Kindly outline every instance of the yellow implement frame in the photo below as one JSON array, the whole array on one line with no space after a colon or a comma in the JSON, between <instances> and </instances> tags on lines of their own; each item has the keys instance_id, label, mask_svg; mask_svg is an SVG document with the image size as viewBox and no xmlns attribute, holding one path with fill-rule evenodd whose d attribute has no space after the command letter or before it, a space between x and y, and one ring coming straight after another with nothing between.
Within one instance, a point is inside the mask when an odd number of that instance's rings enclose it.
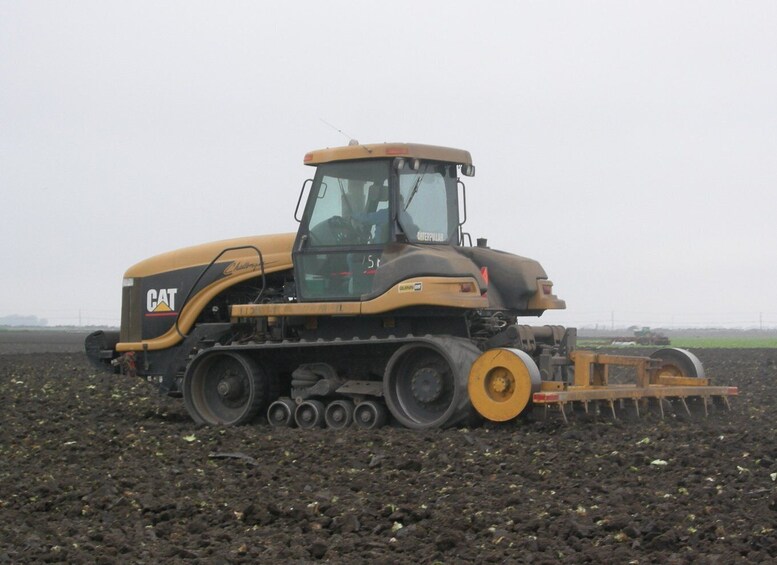
<instances>
[{"instance_id":1,"label":"yellow implement frame","mask_svg":"<svg viewBox=\"0 0 777 565\"><path fill-rule=\"evenodd\" d=\"M686 410L690 415L685 399L691 397L702 398L706 416L708 403L714 398L722 398L728 408L728 397L738 395L738 387L720 386L710 386L707 378L669 376L662 374L657 360L647 357L637 357L607 354L600 354L590 351L576 350L570 353L570 358L574 364L574 378L572 384L567 385L559 381L543 381L539 392L533 393L532 400L535 405L543 405L547 407L557 405L566 422L565 404L573 402L582 402L587 412L589 401L607 401L615 418L615 401L632 400L638 416L640 400L657 399L663 417L663 401L667 399L679 399ZM629 384L609 384L609 368L613 366L635 367L636 371L636 382Z\"/></svg>"}]
</instances>

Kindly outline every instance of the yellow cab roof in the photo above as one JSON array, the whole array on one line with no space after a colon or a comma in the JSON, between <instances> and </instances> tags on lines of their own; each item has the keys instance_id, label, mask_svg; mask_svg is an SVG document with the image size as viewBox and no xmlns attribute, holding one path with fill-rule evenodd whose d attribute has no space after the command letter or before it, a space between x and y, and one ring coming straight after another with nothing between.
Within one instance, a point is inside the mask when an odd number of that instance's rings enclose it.
<instances>
[{"instance_id":1,"label":"yellow cab roof","mask_svg":"<svg viewBox=\"0 0 777 565\"><path fill-rule=\"evenodd\" d=\"M361 159L389 158L398 157L438 161L467 165L472 165L471 154L465 150L438 146L410 143L384 143L380 144L356 144L340 147L329 148L311 151L304 156L304 165L314 165L331 162Z\"/></svg>"}]
</instances>

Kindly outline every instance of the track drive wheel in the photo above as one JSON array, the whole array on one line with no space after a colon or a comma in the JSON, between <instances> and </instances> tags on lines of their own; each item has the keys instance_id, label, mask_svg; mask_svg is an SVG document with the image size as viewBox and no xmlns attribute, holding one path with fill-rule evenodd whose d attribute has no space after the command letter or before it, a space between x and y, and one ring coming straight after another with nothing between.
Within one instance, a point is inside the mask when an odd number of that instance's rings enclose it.
<instances>
[{"instance_id":1,"label":"track drive wheel","mask_svg":"<svg viewBox=\"0 0 777 565\"><path fill-rule=\"evenodd\" d=\"M323 427L324 423L324 416L325 408L323 402L316 400L308 400L299 404L296 408L294 418L298 426L303 429L310 429Z\"/></svg>"},{"instance_id":2,"label":"track drive wheel","mask_svg":"<svg viewBox=\"0 0 777 565\"><path fill-rule=\"evenodd\" d=\"M672 377L705 378L705 373L703 367L699 359L692 353L686 350L678 348L665 348L655 352L649 357L661 360L661 365L655 376L656 380L663 376Z\"/></svg>"},{"instance_id":3,"label":"track drive wheel","mask_svg":"<svg viewBox=\"0 0 777 565\"><path fill-rule=\"evenodd\" d=\"M192 362L187 369L183 382L184 403L189 414L198 424L221 425L236 425L248 423L264 408L268 392L269 379L258 363L249 357L233 352L228 351L208 354Z\"/></svg>"},{"instance_id":4,"label":"track drive wheel","mask_svg":"<svg viewBox=\"0 0 777 565\"><path fill-rule=\"evenodd\" d=\"M468 391L472 404L479 414L490 421L503 422L517 417L528 405L534 392L539 392L541 385L541 378L539 369L531 357L523 351L510 348L499 348L486 351L473 364L469 374Z\"/></svg>"},{"instance_id":5,"label":"track drive wheel","mask_svg":"<svg viewBox=\"0 0 777 565\"><path fill-rule=\"evenodd\" d=\"M325 411L325 421L328 427L332 429L343 429L349 426L353 422L354 406L352 400L339 399L341 400L335 400L328 404Z\"/></svg>"},{"instance_id":6,"label":"track drive wheel","mask_svg":"<svg viewBox=\"0 0 777 565\"><path fill-rule=\"evenodd\" d=\"M389 360L384 376L384 396L389 409L398 422L407 427L417 429L432 429L454 425L472 416L471 404L467 392L467 380L472 364L480 352L475 345L466 340L451 338L438 338L407 344L398 349Z\"/></svg>"},{"instance_id":7,"label":"track drive wheel","mask_svg":"<svg viewBox=\"0 0 777 565\"><path fill-rule=\"evenodd\" d=\"M361 429L376 429L381 427L387 423L388 415L385 406L378 402L369 400L362 402L355 406L353 416L354 425Z\"/></svg>"},{"instance_id":8,"label":"track drive wheel","mask_svg":"<svg viewBox=\"0 0 777 565\"><path fill-rule=\"evenodd\" d=\"M291 398L285 397L277 400L270 405L267 411L267 418L271 427L292 427L296 426L294 415L296 404Z\"/></svg>"}]
</instances>

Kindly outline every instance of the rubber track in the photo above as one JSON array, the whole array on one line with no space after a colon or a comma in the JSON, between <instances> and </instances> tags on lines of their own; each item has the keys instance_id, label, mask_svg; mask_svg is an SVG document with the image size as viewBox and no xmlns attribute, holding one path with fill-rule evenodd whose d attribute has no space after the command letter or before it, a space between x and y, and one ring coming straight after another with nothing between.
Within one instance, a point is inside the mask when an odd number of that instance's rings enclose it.
<instances>
[{"instance_id":1,"label":"rubber track","mask_svg":"<svg viewBox=\"0 0 777 565\"><path fill-rule=\"evenodd\" d=\"M219 351L248 352L270 351L292 348L349 347L355 346L392 345L398 347L410 343L423 343L442 352L456 372L456 396L454 400L455 408L448 419L435 427L449 427L462 423L469 423L478 418L471 403L467 389L470 368L478 356L482 353L476 345L468 339L448 336L435 336L428 334L421 336L414 335L392 336L386 338L348 339L286 340L279 342L271 342L224 345L216 345L200 353L192 362L193 364L199 357ZM269 374L273 372L271 367L266 367L265 372Z\"/></svg>"}]
</instances>

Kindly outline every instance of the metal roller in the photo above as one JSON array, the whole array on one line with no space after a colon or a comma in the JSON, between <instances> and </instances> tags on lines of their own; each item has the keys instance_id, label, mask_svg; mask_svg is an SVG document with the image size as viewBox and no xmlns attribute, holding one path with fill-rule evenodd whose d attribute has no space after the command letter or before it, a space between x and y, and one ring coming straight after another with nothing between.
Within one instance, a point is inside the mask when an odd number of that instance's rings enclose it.
<instances>
[{"instance_id":1,"label":"metal roller","mask_svg":"<svg viewBox=\"0 0 777 565\"><path fill-rule=\"evenodd\" d=\"M507 348L497 348L484 352L473 364L469 374L468 391L472 404L479 414L490 421L501 422L516 418L528 405L534 392L539 392L541 385L541 378L539 369L530 356L519 349Z\"/></svg>"},{"instance_id":2,"label":"metal roller","mask_svg":"<svg viewBox=\"0 0 777 565\"><path fill-rule=\"evenodd\" d=\"M653 359L661 359L661 364L656 377L675 377L698 378L705 378L705 373L703 367L699 359L692 353L684 349L676 348L665 348L655 352L649 356Z\"/></svg>"}]
</instances>

